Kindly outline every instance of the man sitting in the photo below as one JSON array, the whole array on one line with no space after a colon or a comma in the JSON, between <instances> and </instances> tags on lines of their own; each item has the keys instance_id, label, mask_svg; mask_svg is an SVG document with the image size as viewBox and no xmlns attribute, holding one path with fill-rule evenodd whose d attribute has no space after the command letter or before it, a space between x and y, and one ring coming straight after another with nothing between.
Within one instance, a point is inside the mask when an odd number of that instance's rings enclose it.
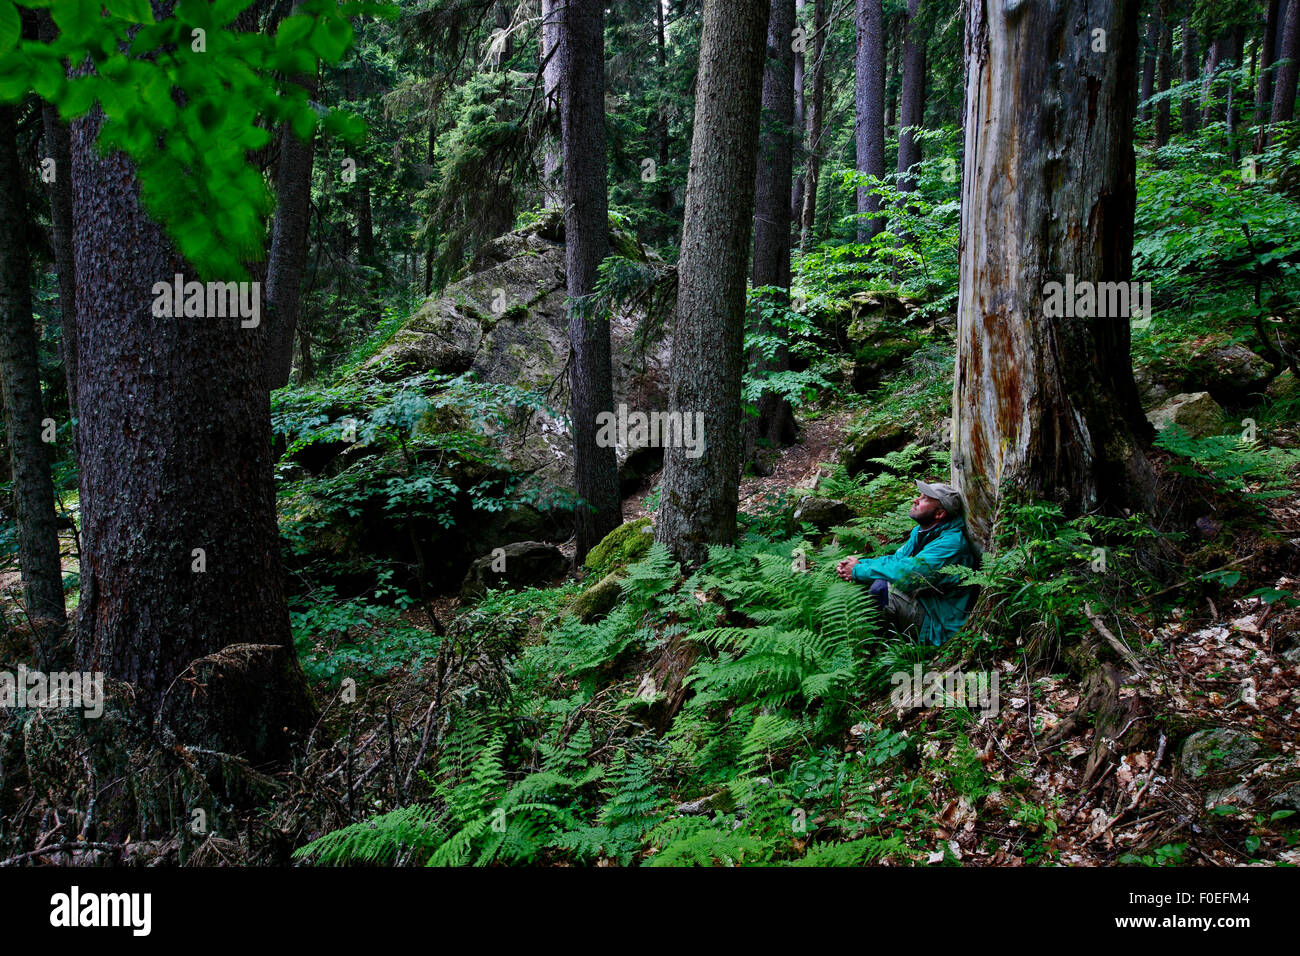
<instances>
[{"instance_id":1,"label":"man sitting","mask_svg":"<svg viewBox=\"0 0 1300 956\"><path fill-rule=\"evenodd\" d=\"M918 494L908 514L917 524L904 544L892 555L873 558L848 557L836 567L843 580L870 584L870 593L900 631L918 631L922 640L937 646L952 636L964 622L974 601L974 588L962 585L955 576L938 574L940 569L951 564L979 568L980 553L965 534L964 505L960 492L946 484L929 484L917 481Z\"/></svg>"}]
</instances>

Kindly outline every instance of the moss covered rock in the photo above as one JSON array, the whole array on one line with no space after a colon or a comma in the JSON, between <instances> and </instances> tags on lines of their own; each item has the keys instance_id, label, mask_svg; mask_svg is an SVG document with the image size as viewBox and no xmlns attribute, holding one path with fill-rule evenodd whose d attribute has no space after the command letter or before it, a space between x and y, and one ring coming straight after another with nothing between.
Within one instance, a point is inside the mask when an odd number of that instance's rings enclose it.
<instances>
[{"instance_id":1,"label":"moss covered rock","mask_svg":"<svg viewBox=\"0 0 1300 956\"><path fill-rule=\"evenodd\" d=\"M653 541L653 528L649 517L625 523L612 531L588 553L584 565L592 575L604 577L615 571L620 571L639 560L648 552Z\"/></svg>"},{"instance_id":2,"label":"moss covered rock","mask_svg":"<svg viewBox=\"0 0 1300 956\"><path fill-rule=\"evenodd\" d=\"M916 433L912 428L896 420L863 418L850 426L840 452L840 460L851 476L863 473L873 473L879 470L870 460L901 449L915 439Z\"/></svg>"},{"instance_id":3,"label":"moss covered rock","mask_svg":"<svg viewBox=\"0 0 1300 956\"><path fill-rule=\"evenodd\" d=\"M593 622L603 617L611 611L617 603L621 592L620 583L623 577L622 571L613 571L579 594L569 610L584 624Z\"/></svg>"}]
</instances>

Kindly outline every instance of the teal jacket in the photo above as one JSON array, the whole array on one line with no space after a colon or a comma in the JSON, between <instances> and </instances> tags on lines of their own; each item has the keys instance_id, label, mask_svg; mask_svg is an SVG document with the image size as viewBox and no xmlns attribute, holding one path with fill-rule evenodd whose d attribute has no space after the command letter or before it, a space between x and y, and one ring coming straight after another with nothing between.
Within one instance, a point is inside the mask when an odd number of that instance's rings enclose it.
<instances>
[{"instance_id":1,"label":"teal jacket","mask_svg":"<svg viewBox=\"0 0 1300 956\"><path fill-rule=\"evenodd\" d=\"M853 569L854 580L866 583L874 579L883 579L916 599L924 611L920 637L929 643L939 645L952 636L963 624L973 603L974 589L961 584L955 576L937 574L946 565L962 565L973 568L980 567L980 553L965 535L964 521L952 518L924 532L917 526L913 528L907 540L894 554L859 560Z\"/></svg>"}]
</instances>

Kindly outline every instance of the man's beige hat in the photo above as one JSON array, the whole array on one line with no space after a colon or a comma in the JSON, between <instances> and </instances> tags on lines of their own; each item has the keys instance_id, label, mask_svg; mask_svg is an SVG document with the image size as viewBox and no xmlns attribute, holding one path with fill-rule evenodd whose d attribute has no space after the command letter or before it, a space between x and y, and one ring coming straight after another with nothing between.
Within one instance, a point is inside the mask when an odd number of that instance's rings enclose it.
<instances>
[{"instance_id":1,"label":"man's beige hat","mask_svg":"<svg viewBox=\"0 0 1300 956\"><path fill-rule=\"evenodd\" d=\"M947 513L951 516L961 516L964 512L964 502L960 492L948 484L930 484L917 480L916 485L921 494L939 501Z\"/></svg>"}]
</instances>

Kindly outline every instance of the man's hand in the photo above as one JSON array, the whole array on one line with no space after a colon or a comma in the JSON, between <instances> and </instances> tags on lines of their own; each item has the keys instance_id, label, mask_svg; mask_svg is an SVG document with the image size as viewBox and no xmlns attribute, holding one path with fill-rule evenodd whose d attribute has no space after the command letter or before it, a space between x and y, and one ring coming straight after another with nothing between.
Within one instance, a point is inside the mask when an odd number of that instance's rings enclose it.
<instances>
[{"instance_id":1,"label":"man's hand","mask_svg":"<svg viewBox=\"0 0 1300 956\"><path fill-rule=\"evenodd\" d=\"M853 568L860 559L856 556L851 556L840 561L837 566L837 573L844 581L853 581Z\"/></svg>"}]
</instances>

